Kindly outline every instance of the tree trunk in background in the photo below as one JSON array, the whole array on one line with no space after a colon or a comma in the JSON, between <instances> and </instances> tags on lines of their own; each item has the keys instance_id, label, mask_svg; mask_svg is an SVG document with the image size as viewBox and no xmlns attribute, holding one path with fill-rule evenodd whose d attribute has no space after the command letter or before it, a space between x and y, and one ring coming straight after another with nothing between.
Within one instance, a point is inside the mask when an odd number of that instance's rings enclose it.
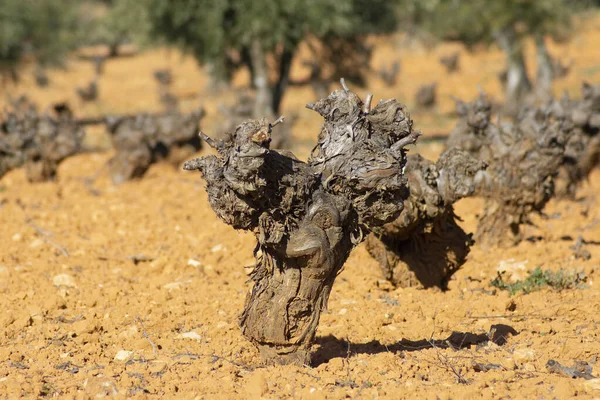
<instances>
[{"instance_id":1,"label":"tree trunk in background","mask_svg":"<svg viewBox=\"0 0 600 400\"><path fill-rule=\"evenodd\" d=\"M269 77L266 57L266 53L258 40L253 40L251 44L250 53L254 79L253 84L256 90L256 95L254 113L254 118L264 117L272 119L275 115L273 107L273 95L269 83Z\"/></svg>"},{"instance_id":2,"label":"tree trunk in background","mask_svg":"<svg viewBox=\"0 0 600 400\"><path fill-rule=\"evenodd\" d=\"M537 67L535 89L536 99L541 103L546 103L552 99L552 85L553 75L552 60L545 43L544 36L538 33L535 38Z\"/></svg>"},{"instance_id":3,"label":"tree trunk in background","mask_svg":"<svg viewBox=\"0 0 600 400\"><path fill-rule=\"evenodd\" d=\"M275 113L279 113L279 111L283 95L289 83L289 76L294 53L294 51L284 47L280 58L279 67L279 78L276 84L273 89L273 100L272 108Z\"/></svg>"},{"instance_id":4,"label":"tree trunk in background","mask_svg":"<svg viewBox=\"0 0 600 400\"><path fill-rule=\"evenodd\" d=\"M218 92L225 89L229 88L229 83L227 75L224 71L219 71L219 63L207 62L203 65L206 71L209 79L208 83L208 87L209 91L214 92Z\"/></svg>"},{"instance_id":5,"label":"tree trunk in background","mask_svg":"<svg viewBox=\"0 0 600 400\"><path fill-rule=\"evenodd\" d=\"M505 52L507 61L507 76L505 92L505 112L509 115L516 115L519 111L525 98L531 91L531 84L528 77L523 52L523 44L513 27L507 27L496 32L496 39L501 49Z\"/></svg>"},{"instance_id":6,"label":"tree trunk in background","mask_svg":"<svg viewBox=\"0 0 600 400\"><path fill-rule=\"evenodd\" d=\"M255 78L254 69L251 55L250 48L246 46L243 46L240 51L240 62L242 66L246 66L248 68L250 75L250 85L253 89L254 88L254 84Z\"/></svg>"}]
</instances>

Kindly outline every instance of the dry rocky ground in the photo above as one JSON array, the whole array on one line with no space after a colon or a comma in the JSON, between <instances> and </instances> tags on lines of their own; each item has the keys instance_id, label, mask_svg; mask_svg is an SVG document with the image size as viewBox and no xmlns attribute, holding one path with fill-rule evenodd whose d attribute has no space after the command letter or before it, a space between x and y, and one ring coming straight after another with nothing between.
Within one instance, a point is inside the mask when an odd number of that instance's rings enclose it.
<instances>
[{"instance_id":1,"label":"dry rocky ground","mask_svg":"<svg viewBox=\"0 0 600 400\"><path fill-rule=\"evenodd\" d=\"M0 182L0 398L55 396L79 398L111 396L186 398L545 398L600 397L600 379L573 379L547 370L549 359L570 367L576 361L587 361L594 376L600 377L600 287L600 171L595 171L574 200L554 200L524 233L528 239L510 249L474 247L465 266L456 273L447 291L395 289L380 278L378 265L361 245L351 256L332 291L328 311L321 317L313 367L260 367L257 351L243 338L236 322L248 288L254 241L252 235L237 232L219 220L210 208L199 174L180 172L167 165L154 165L143 179L114 186L105 172L92 185L88 182L112 155L111 151L74 156L59 166L57 182L28 184L23 170L11 171ZM447 44L430 52L402 48L403 69L396 88L386 88L374 80L371 89L378 98L410 99L426 75L440 75L438 113L412 113L418 127L428 135L449 130L455 120L443 114L453 108L449 94L472 99L478 83L491 93L499 93L495 77L503 56L495 50L462 55L460 73L448 76L437 59L457 46ZM198 100L188 94L202 92L206 80L190 60L156 51L108 63L100 88L100 102L76 107L82 115L156 108L150 66L172 65L176 77L175 90L193 109ZM512 296L489 285L500 267L516 280L536 267L556 271L561 268L586 274L585 288L556 291L548 289ZM553 46L554 52L574 59L573 73L555 86L577 95L581 79L600 82L599 55L585 50L600 38L599 22L595 19L569 45ZM52 86L43 92L26 79L19 86L3 89L15 94L26 92L42 104L69 99L75 86L93 72L91 66L74 62L69 70L50 73ZM302 110L294 130L297 155L305 158L318 131L319 119ZM466 231L473 232L482 201L465 198L455 207ZM296 110L314 98L309 88L292 89L283 110ZM395 57L390 42L380 41L373 63L391 62ZM434 160L443 147L438 143L420 144L416 150ZM572 247L581 235L592 258L576 259ZM207 134L217 106L203 97L207 112ZM106 143L93 130L90 143Z\"/></svg>"}]
</instances>

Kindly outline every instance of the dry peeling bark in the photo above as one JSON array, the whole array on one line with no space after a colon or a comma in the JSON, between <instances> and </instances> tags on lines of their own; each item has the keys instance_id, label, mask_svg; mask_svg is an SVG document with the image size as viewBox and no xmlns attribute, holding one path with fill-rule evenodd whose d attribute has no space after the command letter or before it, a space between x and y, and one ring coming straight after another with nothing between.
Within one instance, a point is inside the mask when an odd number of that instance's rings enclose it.
<instances>
[{"instance_id":1,"label":"dry peeling bark","mask_svg":"<svg viewBox=\"0 0 600 400\"><path fill-rule=\"evenodd\" d=\"M220 105L219 110L223 117L222 122L218 128L217 139L227 140L227 136L234 132L237 126L246 121L255 118L255 97L243 93L238 96L235 104L231 105ZM286 124L280 124L273 128L272 136L271 140L270 147L276 149L283 149L289 146L291 138L291 127L295 118L287 118ZM274 115L269 115L265 117L274 119Z\"/></svg>"},{"instance_id":2,"label":"dry peeling bark","mask_svg":"<svg viewBox=\"0 0 600 400\"><path fill-rule=\"evenodd\" d=\"M446 289L448 281L464 262L472 244L471 235L466 233L457 223L458 217L454 214L453 203L462 198L474 194L476 175L485 169L486 165L463 150L452 148L442 154L436 164L417 155L409 155L405 172L410 190L410 197L404 201L404 208L397 220L375 229L366 242L368 252L379 262L385 278L396 286L405 287L417 286L426 288L435 287Z\"/></svg>"},{"instance_id":3,"label":"dry peeling bark","mask_svg":"<svg viewBox=\"0 0 600 400\"><path fill-rule=\"evenodd\" d=\"M325 309L333 283L353 248L374 228L396 219L403 208L403 201L408 195L407 183L402 171L406 161L404 146L415 142L419 133L412 130L412 122L404 107L394 100L383 101L370 111L370 96L364 104L358 96L344 87L318 102L307 107L319 113L325 120L315 148L308 162L299 161L291 153L275 151L269 148L273 125L264 119L246 121L239 126L228 141L215 141L205 136L207 142L218 149L218 154L185 162L184 169L201 171L206 182L209 201L217 215L235 228L252 231L257 239L255 254L257 265L251 276L254 284L247 297L240 323L244 335L258 347L264 360L271 363L310 363L310 353L321 312Z\"/></svg>"},{"instance_id":4,"label":"dry peeling bark","mask_svg":"<svg viewBox=\"0 0 600 400\"><path fill-rule=\"evenodd\" d=\"M56 116L38 114L34 106L25 102L15 109L6 111L0 121L0 177L10 170L25 166L27 179L31 182L47 181L55 178L58 166L64 159L81 151L84 134L83 128L67 113Z\"/></svg>"},{"instance_id":5,"label":"dry peeling bark","mask_svg":"<svg viewBox=\"0 0 600 400\"><path fill-rule=\"evenodd\" d=\"M201 108L189 114L169 113L156 115L148 114L139 114L135 116L123 117L108 117L107 122L107 127L111 135L113 145L116 151L115 155L109 162L110 173L114 183L119 184L131 179L143 176L152 163L165 160L176 166L196 152L201 148L201 141L198 136L199 128L199 123L205 112Z\"/></svg>"},{"instance_id":6,"label":"dry peeling bark","mask_svg":"<svg viewBox=\"0 0 600 400\"><path fill-rule=\"evenodd\" d=\"M463 116L448 138L447 146L461 148L480 160L489 164L487 170L476 178L476 194L485 199L484 212L480 215L475 240L484 245L511 245L521 240L520 224L529 223L529 214L533 212L541 212L546 203L554 194L554 182L564 158L565 146L570 134L568 123L538 109L524 115L514 123L504 123L492 124L491 119L491 106L487 101L485 95L481 94L479 98L471 103L458 105Z\"/></svg>"}]
</instances>

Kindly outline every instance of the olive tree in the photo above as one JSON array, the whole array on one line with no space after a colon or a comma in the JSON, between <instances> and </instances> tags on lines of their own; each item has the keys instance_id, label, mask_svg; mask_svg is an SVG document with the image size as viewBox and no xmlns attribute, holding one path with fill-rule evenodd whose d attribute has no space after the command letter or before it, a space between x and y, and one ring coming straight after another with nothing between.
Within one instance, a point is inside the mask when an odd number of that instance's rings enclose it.
<instances>
[{"instance_id":1,"label":"olive tree","mask_svg":"<svg viewBox=\"0 0 600 400\"><path fill-rule=\"evenodd\" d=\"M531 37L535 40L537 52L536 95L542 101L548 100L551 95L552 66L545 42L547 36L558 40L566 38L572 28L572 15L583 3L579 1L557 0L515 0L497 1L475 0L427 0L413 5L413 12L418 18L418 26L439 38L463 41L470 49L475 45L496 43L506 55L506 76L505 101L508 113L515 113L525 97L530 94L533 88L526 66L523 52L524 40Z\"/></svg>"},{"instance_id":2,"label":"olive tree","mask_svg":"<svg viewBox=\"0 0 600 400\"><path fill-rule=\"evenodd\" d=\"M358 46L343 46L355 43L367 34L387 31L395 27L391 3L380 0L322 0L318 1L288 0L141 0L136 2L148 19L147 36L155 41L176 44L187 50L221 79L228 80L236 68L245 67L251 71L252 84L256 90L255 116L275 116L278 112L285 92L289 84L290 69L300 43L309 37L320 41L325 47L330 46L341 51L336 63L326 56L331 53L326 51L319 52L320 61L335 66L342 66L351 71L343 60L351 60ZM352 70L360 77L359 65ZM352 81L352 76L347 76L348 80Z\"/></svg>"},{"instance_id":3,"label":"olive tree","mask_svg":"<svg viewBox=\"0 0 600 400\"><path fill-rule=\"evenodd\" d=\"M25 58L32 58L43 66L62 64L67 52L77 46L80 17L80 1L76 0L1 0L0 5L0 74L12 74L16 76L16 65Z\"/></svg>"}]
</instances>

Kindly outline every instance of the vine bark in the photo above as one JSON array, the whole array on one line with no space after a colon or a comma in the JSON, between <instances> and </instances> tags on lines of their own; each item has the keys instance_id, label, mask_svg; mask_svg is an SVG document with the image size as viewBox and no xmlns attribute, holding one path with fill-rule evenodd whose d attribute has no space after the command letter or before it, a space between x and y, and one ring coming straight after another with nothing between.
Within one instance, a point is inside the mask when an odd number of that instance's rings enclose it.
<instances>
[{"instance_id":1,"label":"vine bark","mask_svg":"<svg viewBox=\"0 0 600 400\"><path fill-rule=\"evenodd\" d=\"M252 274L253 287L248 294L240 322L243 334L258 347L265 362L306 364L310 362L310 354L321 312L325 309L333 283L353 248L360 243L373 228L394 220L403 209L403 202L409 195L403 169L406 163L406 146L415 142L420 134L412 129L412 122L404 106L394 100L383 101L370 110L370 95L365 103L345 86L342 80L343 88L306 107L319 113L325 120L309 162L302 162L290 153L269 149L271 130L282 118L270 124L266 119L250 120L239 125L228 141L215 141L202 134L203 138L219 153L185 162L184 169L201 171L206 182L209 202L217 215L235 228L252 231L258 239L254 254L258 264Z\"/></svg>"}]
</instances>

